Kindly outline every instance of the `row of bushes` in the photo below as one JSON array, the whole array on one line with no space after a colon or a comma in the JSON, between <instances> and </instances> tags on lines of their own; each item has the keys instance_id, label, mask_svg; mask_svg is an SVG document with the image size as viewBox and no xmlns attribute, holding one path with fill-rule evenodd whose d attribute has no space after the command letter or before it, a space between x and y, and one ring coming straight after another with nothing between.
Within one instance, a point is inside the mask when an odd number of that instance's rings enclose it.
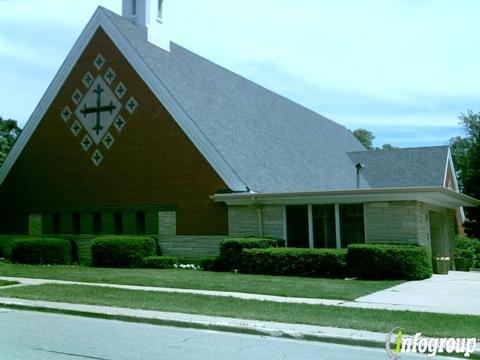
<instances>
[{"instance_id":1,"label":"row of bushes","mask_svg":"<svg viewBox=\"0 0 480 360\"><path fill-rule=\"evenodd\" d=\"M91 245L92 259L92 265L100 267L117 267L128 268L139 267L163 269L175 267L178 263L178 259L174 257L167 257L159 256L160 252L154 239L147 237L124 237L116 236L114 237L102 237L93 240ZM69 265L76 261L75 243L66 239L56 238L42 238L34 238L18 239L13 242L10 257L11 261L15 263L30 264L36 264Z\"/></svg>"},{"instance_id":2,"label":"row of bushes","mask_svg":"<svg viewBox=\"0 0 480 360\"><path fill-rule=\"evenodd\" d=\"M220 247L220 257L216 259L208 259L203 262L202 267L208 270L231 270L236 269L243 273L260 274L334 277L341 278L347 276L354 276L366 279L403 279L412 280L429 278L432 274L431 262L426 251L423 247L410 245L379 245L359 244L351 245L346 249L313 249L281 248L277 240L263 239L229 239L221 242Z\"/></svg>"},{"instance_id":3,"label":"row of bushes","mask_svg":"<svg viewBox=\"0 0 480 360\"><path fill-rule=\"evenodd\" d=\"M252 238L248 239L227 239L220 243L220 257L202 260L201 266L206 270L229 270L236 269L243 273L260 274L335 277L354 276L367 279L404 279L411 280L429 278L432 273L431 262L424 248L417 246L395 245L352 245L345 249L307 249L285 248L284 243L275 239ZM177 258L160 256L155 240L148 237L101 237L94 240L91 246L93 267L144 267L161 269L174 267L179 263ZM16 240L12 247L11 258L13 262L32 264L70 264L72 260L72 245L70 241L61 239L38 238L32 239Z\"/></svg>"}]
</instances>

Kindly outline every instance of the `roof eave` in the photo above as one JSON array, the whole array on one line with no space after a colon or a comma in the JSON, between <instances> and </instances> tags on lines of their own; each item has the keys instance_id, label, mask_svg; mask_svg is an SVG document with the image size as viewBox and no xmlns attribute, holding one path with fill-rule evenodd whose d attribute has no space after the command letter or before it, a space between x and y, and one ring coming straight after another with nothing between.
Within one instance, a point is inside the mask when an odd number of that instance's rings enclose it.
<instances>
[{"instance_id":1,"label":"roof eave","mask_svg":"<svg viewBox=\"0 0 480 360\"><path fill-rule=\"evenodd\" d=\"M253 203L258 204L286 205L307 204L349 203L368 202L401 201L418 201L423 202L437 206L449 208L456 208L464 206L480 206L480 200L471 197L443 187L417 187L413 188L387 188L365 189L354 189L327 191L303 192L267 193L254 193L216 194L211 197L218 202L224 202L228 205L248 205Z\"/></svg>"}]
</instances>

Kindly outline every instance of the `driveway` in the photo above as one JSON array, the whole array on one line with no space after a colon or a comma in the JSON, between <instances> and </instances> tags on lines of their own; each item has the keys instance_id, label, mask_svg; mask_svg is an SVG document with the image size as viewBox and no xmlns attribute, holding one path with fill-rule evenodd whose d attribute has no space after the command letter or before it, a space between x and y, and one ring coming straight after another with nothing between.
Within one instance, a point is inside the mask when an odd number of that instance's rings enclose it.
<instances>
[{"instance_id":1,"label":"driveway","mask_svg":"<svg viewBox=\"0 0 480 360\"><path fill-rule=\"evenodd\" d=\"M411 310L438 312L454 314L480 315L480 272L462 272L452 271L447 275L433 275L430 279L418 281L410 281L397 286L358 298L355 303L360 307L367 307L399 309L403 308Z\"/></svg>"}]
</instances>

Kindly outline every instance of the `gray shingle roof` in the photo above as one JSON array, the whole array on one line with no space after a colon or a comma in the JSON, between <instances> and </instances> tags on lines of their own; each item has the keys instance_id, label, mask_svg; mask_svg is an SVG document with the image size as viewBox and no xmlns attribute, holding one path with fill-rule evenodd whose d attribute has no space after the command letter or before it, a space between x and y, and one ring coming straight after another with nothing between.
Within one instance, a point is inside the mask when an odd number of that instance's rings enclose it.
<instances>
[{"instance_id":1,"label":"gray shingle roof","mask_svg":"<svg viewBox=\"0 0 480 360\"><path fill-rule=\"evenodd\" d=\"M352 189L356 187L356 164L361 161L366 167L362 171L362 188L433 186L442 186L448 151L447 147L420 148L385 151L366 151L348 129L304 107L266 89L172 42L170 53L148 42L146 32L126 19L103 8L105 14L151 69L208 140L249 188L257 192L290 192Z\"/></svg>"},{"instance_id":2,"label":"gray shingle roof","mask_svg":"<svg viewBox=\"0 0 480 360\"><path fill-rule=\"evenodd\" d=\"M146 33L124 18L105 9L106 14L168 89L185 111L250 189L257 192L284 191L295 191L351 188L355 186L355 171L347 152L365 149L346 128L209 61L176 44L172 44L170 53L149 43L146 39Z\"/></svg>"},{"instance_id":3,"label":"gray shingle roof","mask_svg":"<svg viewBox=\"0 0 480 360\"><path fill-rule=\"evenodd\" d=\"M439 146L435 147L409 148L403 149L368 151L354 152L348 153L354 164L361 163L366 167L361 170L362 177L361 188L367 188L413 187L436 186L443 186L444 179L448 154L448 146Z\"/></svg>"}]
</instances>

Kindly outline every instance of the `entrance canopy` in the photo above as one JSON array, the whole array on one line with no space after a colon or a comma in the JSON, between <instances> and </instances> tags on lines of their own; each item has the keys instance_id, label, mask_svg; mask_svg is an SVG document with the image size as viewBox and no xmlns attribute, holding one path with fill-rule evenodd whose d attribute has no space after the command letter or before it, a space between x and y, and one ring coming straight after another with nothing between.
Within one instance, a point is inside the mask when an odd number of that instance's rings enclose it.
<instances>
[{"instance_id":1,"label":"entrance canopy","mask_svg":"<svg viewBox=\"0 0 480 360\"><path fill-rule=\"evenodd\" d=\"M329 191L305 192L265 193L256 193L252 192L238 193L216 194L211 197L218 202L224 202L228 205L271 204L288 205L306 204L357 203L391 201L418 201L442 207L454 209L462 207L479 206L480 201L474 198L444 187L419 187L415 188L393 188L341 190Z\"/></svg>"}]
</instances>

